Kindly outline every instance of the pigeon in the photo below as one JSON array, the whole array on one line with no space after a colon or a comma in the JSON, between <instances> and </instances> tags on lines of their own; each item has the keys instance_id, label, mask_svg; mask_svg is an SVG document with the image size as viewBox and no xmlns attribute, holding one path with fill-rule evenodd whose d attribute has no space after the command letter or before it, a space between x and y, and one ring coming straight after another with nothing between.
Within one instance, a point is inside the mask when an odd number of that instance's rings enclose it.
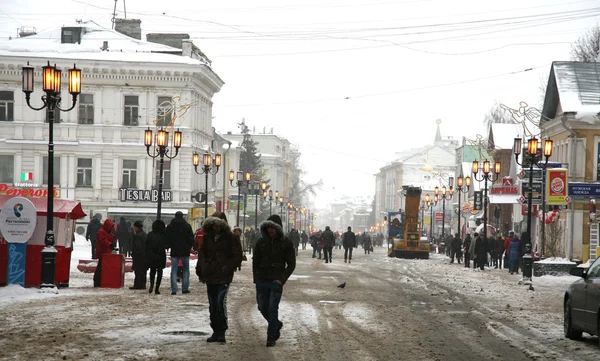
<instances>
[{"instance_id":1,"label":"pigeon","mask_svg":"<svg viewBox=\"0 0 600 361\"><path fill-rule=\"evenodd\" d=\"M346 282L343 283L337 286L339 288L343 288L341 289L345 288L346 284Z\"/></svg>"}]
</instances>

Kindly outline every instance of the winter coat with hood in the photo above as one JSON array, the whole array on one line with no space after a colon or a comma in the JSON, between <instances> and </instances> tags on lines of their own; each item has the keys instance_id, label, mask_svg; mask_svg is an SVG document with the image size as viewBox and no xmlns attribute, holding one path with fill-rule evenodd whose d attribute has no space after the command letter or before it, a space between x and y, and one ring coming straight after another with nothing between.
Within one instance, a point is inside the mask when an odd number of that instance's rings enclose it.
<instances>
[{"instance_id":1,"label":"winter coat with hood","mask_svg":"<svg viewBox=\"0 0 600 361\"><path fill-rule=\"evenodd\" d=\"M102 224L99 219L95 218L94 218L89 222L86 233L86 238L87 240L96 241L98 232L102 227Z\"/></svg>"},{"instance_id":2,"label":"winter coat with hood","mask_svg":"<svg viewBox=\"0 0 600 361\"><path fill-rule=\"evenodd\" d=\"M104 254L111 253L113 245L114 239L112 232L114 228L114 224L112 220L106 219L100 230L99 230L97 234L96 252L98 260L102 260Z\"/></svg>"},{"instance_id":3,"label":"winter coat with hood","mask_svg":"<svg viewBox=\"0 0 600 361\"><path fill-rule=\"evenodd\" d=\"M455 251L460 251L462 244L462 243L461 239L457 236L456 236L452 239L451 244L451 248Z\"/></svg>"},{"instance_id":4,"label":"winter coat with hood","mask_svg":"<svg viewBox=\"0 0 600 361\"><path fill-rule=\"evenodd\" d=\"M141 228L136 232L134 232L132 243L132 249L131 249L133 261L133 267L135 268L138 266L144 267L147 263L146 256L146 251L147 235Z\"/></svg>"},{"instance_id":5,"label":"winter coat with hood","mask_svg":"<svg viewBox=\"0 0 600 361\"><path fill-rule=\"evenodd\" d=\"M472 240L470 234L467 234L463 243L464 249L465 249L465 253L471 254L470 248L472 243Z\"/></svg>"},{"instance_id":6,"label":"winter coat with hood","mask_svg":"<svg viewBox=\"0 0 600 361\"><path fill-rule=\"evenodd\" d=\"M233 276L235 271L242 262L243 254L240 238L232 233L232 230L226 221L217 217L207 217L202 224L202 229L204 236L202 244L199 253L198 263L196 271L201 281L208 284L228 284L232 282Z\"/></svg>"},{"instance_id":7,"label":"winter coat with hood","mask_svg":"<svg viewBox=\"0 0 600 361\"><path fill-rule=\"evenodd\" d=\"M289 233L289 238L292 242L294 245L294 247L298 248L300 244L300 235L297 230L294 230Z\"/></svg>"},{"instance_id":8,"label":"winter coat with hood","mask_svg":"<svg viewBox=\"0 0 600 361\"><path fill-rule=\"evenodd\" d=\"M295 251L293 243L284 234L282 227L274 221L268 220L260 224L261 238L257 241L253 261L253 269L254 283L278 281L285 283L293 272L296 266ZM271 227L276 229L276 238L270 239L267 229Z\"/></svg>"},{"instance_id":9,"label":"winter coat with hood","mask_svg":"<svg viewBox=\"0 0 600 361\"><path fill-rule=\"evenodd\" d=\"M166 266L166 248L168 248L168 244L166 238L165 223L161 220L155 220L152 225L152 231L147 235L146 242L146 249L145 256L147 261L147 265L149 268L164 269Z\"/></svg>"},{"instance_id":10,"label":"winter coat with hood","mask_svg":"<svg viewBox=\"0 0 600 361\"><path fill-rule=\"evenodd\" d=\"M325 230L322 234L323 247L329 247L333 248L335 244L335 236L331 230L329 226L327 226Z\"/></svg>"},{"instance_id":11,"label":"winter coat with hood","mask_svg":"<svg viewBox=\"0 0 600 361\"><path fill-rule=\"evenodd\" d=\"M194 233L190 224L182 217L177 216L172 219L166 230L167 240L171 251L170 253L171 257L190 257L190 251L194 244Z\"/></svg>"}]
</instances>

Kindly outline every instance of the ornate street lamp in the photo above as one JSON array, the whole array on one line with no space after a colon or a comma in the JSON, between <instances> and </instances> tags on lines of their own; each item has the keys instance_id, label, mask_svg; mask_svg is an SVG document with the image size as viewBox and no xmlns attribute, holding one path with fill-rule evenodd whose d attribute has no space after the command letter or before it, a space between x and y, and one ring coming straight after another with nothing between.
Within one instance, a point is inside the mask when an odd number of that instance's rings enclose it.
<instances>
[{"instance_id":1,"label":"ornate street lamp","mask_svg":"<svg viewBox=\"0 0 600 361\"><path fill-rule=\"evenodd\" d=\"M458 194L458 206L459 204L458 211L459 215L458 220L458 229L459 237L462 241L462 230L461 226L462 210L461 197L462 193L468 194L471 183L471 176L463 177L462 173L457 179L457 185L456 189Z\"/></svg>"},{"instance_id":2,"label":"ornate street lamp","mask_svg":"<svg viewBox=\"0 0 600 361\"><path fill-rule=\"evenodd\" d=\"M218 170L221 165L221 154L215 154L214 158L208 153L203 154L203 162L201 171L198 171L198 167L200 164L200 157L198 153L194 153L192 159L194 167L196 173L200 175L205 174L205 192L206 190L204 212L205 220L208 216L208 178L209 174L217 174Z\"/></svg>"},{"instance_id":3,"label":"ornate street lamp","mask_svg":"<svg viewBox=\"0 0 600 361\"><path fill-rule=\"evenodd\" d=\"M517 164L523 167L529 166L529 184L527 206L527 231L529 235L528 243L525 246L529 253L531 249L531 242L532 234L531 230L532 212L533 180L533 168L536 163L541 160L541 152L538 148L538 139L534 136L528 140L527 153L523 154L521 163L519 160L519 155L521 154L522 138L514 138L514 142L513 151ZM545 140L543 150L543 155L545 158L544 169L547 164L549 159L552 154L553 142L552 140Z\"/></svg>"},{"instance_id":4,"label":"ornate street lamp","mask_svg":"<svg viewBox=\"0 0 600 361\"><path fill-rule=\"evenodd\" d=\"M501 170L501 163L497 161L494 165L494 173L491 172L491 166L490 161L486 160L483 163L483 167L480 169L478 161L473 161L472 168L473 178L478 181L484 181L483 210L484 211L483 220L484 224L483 229L483 239L486 245L487 243L487 219L488 197L488 181L491 183L495 182L498 178L500 174Z\"/></svg>"},{"instance_id":5,"label":"ornate street lamp","mask_svg":"<svg viewBox=\"0 0 600 361\"><path fill-rule=\"evenodd\" d=\"M235 178L236 174L232 169L229 174L230 185L234 188L238 188L237 212L236 226L239 227L240 213L241 189L243 185L244 181L244 176L245 176L245 180L248 186L251 178L251 173L246 171L245 175L242 171L237 171L237 181ZM234 180L236 180L236 184L234 186Z\"/></svg>"},{"instance_id":6,"label":"ornate street lamp","mask_svg":"<svg viewBox=\"0 0 600 361\"><path fill-rule=\"evenodd\" d=\"M277 190L275 193L275 198L273 195L273 191L271 190L267 191L263 189L263 197L265 200L269 199L269 216L273 215L272 214L272 204L274 198L277 201L279 193Z\"/></svg>"},{"instance_id":7,"label":"ornate street lamp","mask_svg":"<svg viewBox=\"0 0 600 361\"><path fill-rule=\"evenodd\" d=\"M433 239L433 208L437 205L438 201L438 194L434 195L433 202L431 199L430 195L426 193L426 204L430 211L430 233L429 237L430 239L430 243Z\"/></svg>"},{"instance_id":8,"label":"ornate street lamp","mask_svg":"<svg viewBox=\"0 0 600 361\"><path fill-rule=\"evenodd\" d=\"M441 189L442 209L442 237L441 242L445 242L445 204L446 200L451 200L453 196L453 177L449 177L449 182L448 180L449 187L449 191L444 184ZM438 195L438 199L440 198L439 191L439 189L436 185L435 190L435 194Z\"/></svg>"},{"instance_id":9,"label":"ornate street lamp","mask_svg":"<svg viewBox=\"0 0 600 361\"><path fill-rule=\"evenodd\" d=\"M158 200L157 201L157 220L161 219L162 196L163 184L164 158L172 159L177 156L182 143L182 133L178 130L173 133L173 146L175 149L174 155L169 144L169 133L164 128L160 128L155 134L149 127L144 134L144 144L147 149L147 154L152 158L160 157L159 166Z\"/></svg>"},{"instance_id":10,"label":"ornate street lamp","mask_svg":"<svg viewBox=\"0 0 600 361\"><path fill-rule=\"evenodd\" d=\"M48 188L47 203L45 247L42 251L42 271L41 288L55 288L56 259L57 251L54 247L55 239L53 230L54 216L54 148L53 131L55 115L55 110L65 111L70 111L75 108L77 102L77 98L81 91L81 70L74 67L68 70L68 84L69 92L72 97L72 106L64 109L59 107L62 101L61 92L61 83L62 79L61 70L55 66L48 65L42 67L42 87L45 94L41 98L43 105L40 107L33 107L30 102L31 95L34 90L34 68L28 64L22 68L22 90L25 94L26 102L29 108L38 111L44 109L48 109L48 121L49 125L48 142L48 159L47 163L48 181Z\"/></svg>"}]
</instances>

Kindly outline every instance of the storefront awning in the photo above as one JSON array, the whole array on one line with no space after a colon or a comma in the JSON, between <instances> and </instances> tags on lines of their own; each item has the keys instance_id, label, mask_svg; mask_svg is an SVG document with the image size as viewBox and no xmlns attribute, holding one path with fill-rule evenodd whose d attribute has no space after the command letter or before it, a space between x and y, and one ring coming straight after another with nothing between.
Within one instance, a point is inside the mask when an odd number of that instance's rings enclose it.
<instances>
[{"instance_id":1,"label":"storefront awning","mask_svg":"<svg viewBox=\"0 0 600 361\"><path fill-rule=\"evenodd\" d=\"M519 195L490 195L490 203L493 204L519 204L518 199Z\"/></svg>"},{"instance_id":2,"label":"storefront awning","mask_svg":"<svg viewBox=\"0 0 600 361\"><path fill-rule=\"evenodd\" d=\"M76 220L85 217L86 215L83 211L79 202L59 199L54 199L53 206L53 213L54 217L63 219L69 216L71 220ZM45 216L47 213L47 198L31 198L27 197L35 206L38 216ZM0 210L8 199L13 198L12 196L4 195L0 195Z\"/></svg>"},{"instance_id":3,"label":"storefront awning","mask_svg":"<svg viewBox=\"0 0 600 361\"><path fill-rule=\"evenodd\" d=\"M156 208L140 207L108 207L108 213L119 214L156 214L157 210ZM177 211L181 211L186 216L188 212L188 209L184 208L179 209L175 208L161 208L161 214L167 214L174 215Z\"/></svg>"}]
</instances>

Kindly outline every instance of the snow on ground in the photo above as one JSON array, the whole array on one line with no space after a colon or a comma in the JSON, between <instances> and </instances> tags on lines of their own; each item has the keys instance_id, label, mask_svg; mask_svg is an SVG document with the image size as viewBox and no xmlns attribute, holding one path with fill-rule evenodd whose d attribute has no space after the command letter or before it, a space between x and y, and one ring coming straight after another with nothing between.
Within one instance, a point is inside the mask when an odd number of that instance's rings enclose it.
<instances>
[{"instance_id":1,"label":"snow on ground","mask_svg":"<svg viewBox=\"0 0 600 361\"><path fill-rule=\"evenodd\" d=\"M560 264L577 264L566 258L555 257L551 257L538 261L535 262L537 263L541 263Z\"/></svg>"}]
</instances>

